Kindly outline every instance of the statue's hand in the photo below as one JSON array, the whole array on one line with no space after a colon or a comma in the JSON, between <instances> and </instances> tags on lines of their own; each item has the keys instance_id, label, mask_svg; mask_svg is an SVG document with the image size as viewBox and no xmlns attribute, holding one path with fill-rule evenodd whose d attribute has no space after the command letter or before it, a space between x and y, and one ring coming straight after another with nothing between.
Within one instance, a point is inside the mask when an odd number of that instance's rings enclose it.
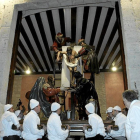
<instances>
[{"instance_id":1,"label":"statue's hand","mask_svg":"<svg viewBox=\"0 0 140 140\"><path fill-rule=\"evenodd\" d=\"M56 61L60 61L60 57L57 57Z\"/></svg>"}]
</instances>

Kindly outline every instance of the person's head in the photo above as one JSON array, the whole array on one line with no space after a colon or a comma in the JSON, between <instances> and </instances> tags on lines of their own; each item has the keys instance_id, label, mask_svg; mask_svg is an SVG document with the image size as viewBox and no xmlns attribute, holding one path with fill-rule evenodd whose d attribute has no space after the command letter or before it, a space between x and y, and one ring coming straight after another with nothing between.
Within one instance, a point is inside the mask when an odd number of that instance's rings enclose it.
<instances>
[{"instance_id":1,"label":"person's head","mask_svg":"<svg viewBox=\"0 0 140 140\"><path fill-rule=\"evenodd\" d=\"M119 106L115 106L113 109L113 115L115 118L117 114L121 112L121 108Z\"/></svg>"},{"instance_id":2,"label":"person's head","mask_svg":"<svg viewBox=\"0 0 140 140\"><path fill-rule=\"evenodd\" d=\"M50 75L48 77L48 81L51 82L55 81L54 80L54 77Z\"/></svg>"},{"instance_id":3,"label":"person's head","mask_svg":"<svg viewBox=\"0 0 140 140\"><path fill-rule=\"evenodd\" d=\"M11 104L6 104L4 107L4 112L8 111L13 112L14 112L13 105Z\"/></svg>"},{"instance_id":4,"label":"person's head","mask_svg":"<svg viewBox=\"0 0 140 140\"><path fill-rule=\"evenodd\" d=\"M68 56L72 55L72 47L67 47L67 54Z\"/></svg>"},{"instance_id":5,"label":"person's head","mask_svg":"<svg viewBox=\"0 0 140 140\"><path fill-rule=\"evenodd\" d=\"M30 106L31 110L33 110L37 113L41 112L40 111L40 106L38 101L34 99L31 99L30 102Z\"/></svg>"},{"instance_id":6,"label":"person's head","mask_svg":"<svg viewBox=\"0 0 140 140\"><path fill-rule=\"evenodd\" d=\"M86 112L87 115L92 114L95 112L95 108L93 104L92 103L88 103L86 106L85 104Z\"/></svg>"},{"instance_id":7,"label":"person's head","mask_svg":"<svg viewBox=\"0 0 140 140\"><path fill-rule=\"evenodd\" d=\"M113 117L113 113L112 115L113 111L113 108L111 107L109 107L106 111L107 116L112 118Z\"/></svg>"},{"instance_id":8,"label":"person's head","mask_svg":"<svg viewBox=\"0 0 140 140\"><path fill-rule=\"evenodd\" d=\"M70 47L73 48L74 48L74 46L78 45L74 42L71 42Z\"/></svg>"},{"instance_id":9,"label":"person's head","mask_svg":"<svg viewBox=\"0 0 140 140\"><path fill-rule=\"evenodd\" d=\"M21 110L16 110L15 113L15 115L19 118L23 119L24 116Z\"/></svg>"},{"instance_id":10,"label":"person's head","mask_svg":"<svg viewBox=\"0 0 140 140\"><path fill-rule=\"evenodd\" d=\"M133 90L127 90L125 91L124 91L122 95L123 95L123 100L126 107L127 108L129 109L131 102L138 99L138 97L137 93Z\"/></svg>"},{"instance_id":11,"label":"person's head","mask_svg":"<svg viewBox=\"0 0 140 140\"><path fill-rule=\"evenodd\" d=\"M81 46L85 44L85 40L83 39L79 39L78 41L78 45L82 45Z\"/></svg>"},{"instance_id":12,"label":"person's head","mask_svg":"<svg viewBox=\"0 0 140 140\"><path fill-rule=\"evenodd\" d=\"M78 71L76 71L75 73L74 71L74 76L76 79L81 78L82 78L83 75Z\"/></svg>"},{"instance_id":13,"label":"person's head","mask_svg":"<svg viewBox=\"0 0 140 140\"><path fill-rule=\"evenodd\" d=\"M62 41L63 35L63 34L59 32L59 33L56 34L56 39L59 39L57 40Z\"/></svg>"},{"instance_id":14,"label":"person's head","mask_svg":"<svg viewBox=\"0 0 140 140\"><path fill-rule=\"evenodd\" d=\"M51 107L51 111L54 112L55 112L59 115L61 112L61 107L59 103L55 102L53 103L52 103Z\"/></svg>"},{"instance_id":15,"label":"person's head","mask_svg":"<svg viewBox=\"0 0 140 140\"><path fill-rule=\"evenodd\" d=\"M128 109L127 108L123 108L122 111L122 112L126 117L128 113Z\"/></svg>"}]
</instances>

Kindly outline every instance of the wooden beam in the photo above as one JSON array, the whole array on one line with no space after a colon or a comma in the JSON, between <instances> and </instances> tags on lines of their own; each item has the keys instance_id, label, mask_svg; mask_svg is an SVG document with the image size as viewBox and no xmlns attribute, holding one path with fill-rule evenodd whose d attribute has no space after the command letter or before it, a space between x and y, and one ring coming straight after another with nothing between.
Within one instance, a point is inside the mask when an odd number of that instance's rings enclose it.
<instances>
[{"instance_id":1,"label":"wooden beam","mask_svg":"<svg viewBox=\"0 0 140 140\"><path fill-rule=\"evenodd\" d=\"M88 44L93 45L95 38L95 37L97 30L100 17L102 9L102 7L97 7L94 21L93 25L92 32L90 40L90 43Z\"/></svg>"},{"instance_id":2,"label":"wooden beam","mask_svg":"<svg viewBox=\"0 0 140 140\"><path fill-rule=\"evenodd\" d=\"M100 69L100 72L113 72L115 71L113 71L110 69ZM115 72L120 72L124 71L121 69L117 69ZM86 72L84 73L88 73L90 72Z\"/></svg>"},{"instance_id":3,"label":"wooden beam","mask_svg":"<svg viewBox=\"0 0 140 140\"><path fill-rule=\"evenodd\" d=\"M22 69L22 71L25 71L26 70L22 63L18 60L18 59L17 57L16 61L18 64Z\"/></svg>"},{"instance_id":4,"label":"wooden beam","mask_svg":"<svg viewBox=\"0 0 140 140\"><path fill-rule=\"evenodd\" d=\"M17 53L18 49L19 40L20 30L22 17L22 13L23 12L19 11L17 17L16 27L15 32L14 42L13 45L12 56L10 68L9 79L8 85L7 96L6 101L7 105L9 103L11 103L12 97L13 88L14 78L14 73L16 62Z\"/></svg>"},{"instance_id":5,"label":"wooden beam","mask_svg":"<svg viewBox=\"0 0 140 140\"><path fill-rule=\"evenodd\" d=\"M114 46L111 51L111 52L108 57L103 67L103 69L107 69L106 68L110 60L118 46L120 44L119 39L119 37L116 41L115 45Z\"/></svg>"},{"instance_id":6,"label":"wooden beam","mask_svg":"<svg viewBox=\"0 0 140 140\"><path fill-rule=\"evenodd\" d=\"M21 73L22 73L22 70L18 67L16 66L15 68Z\"/></svg>"},{"instance_id":7,"label":"wooden beam","mask_svg":"<svg viewBox=\"0 0 140 140\"><path fill-rule=\"evenodd\" d=\"M43 70L44 72L44 69L41 64L37 55L33 48L32 44L31 43L25 30L22 24L21 26L21 33L23 37L24 38L27 45L27 46L35 59L38 65L42 72Z\"/></svg>"},{"instance_id":8,"label":"wooden beam","mask_svg":"<svg viewBox=\"0 0 140 140\"><path fill-rule=\"evenodd\" d=\"M26 67L26 70L29 66L30 67L27 63L26 62L18 50L17 55L19 57ZM32 68L30 68L30 69L31 69Z\"/></svg>"},{"instance_id":9,"label":"wooden beam","mask_svg":"<svg viewBox=\"0 0 140 140\"><path fill-rule=\"evenodd\" d=\"M84 7L77 7L76 20L76 44L81 37L82 25L83 16L84 8Z\"/></svg>"},{"instance_id":10,"label":"wooden beam","mask_svg":"<svg viewBox=\"0 0 140 140\"><path fill-rule=\"evenodd\" d=\"M121 51L122 65L123 72L124 86L124 90L127 90L128 89L127 78L126 66L125 59L124 48L123 41L122 32L122 28L120 19L120 15L119 10L120 12L119 7L119 3L117 2L115 3L116 15L118 23L119 31L119 35L120 45Z\"/></svg>"},{"instance_id":11,"label":"wooden beam","mask_svg":"<svg viewBox=\"0 0 140 140\"><path fill-rule=\"evenodd\" d=\"M44 63L46 68L47 68L48 71L50 71L50 69L46 60L46 58L41 45L36 32L34 26L30 17L31 16L28 16L25 18L27 23L29 27L35 42L39 52Z\"/></svg>"},{"instance_id":12,"label":"wooden beam","mask_svg":"<svg viewBox=\"0 0 140 140\"><path fill-rule=\"evenodd\" d=\"M38 70L31 58L24 46L21 41L19 41L19 45L24 54L32 66L35 71L37 72Z\"/></svg>"},{"instance_id":13,"label":"wooden beam","mask_svg":"<svg viewBox=\"0 0 140 140\"><path fill-rule=\"evenodd\" d=\"M65 8L67 9L63 9L65 10L64 14L65 20L65 25L66 37L70 37L71 39L71 8ZM68 44L67 43L67 45L68 45Z\"/></svg>"},{"instance_id":14,"label":"wooden beam","mask_svg":"<svg viewBox=\"0 0 140 140\"><path fill-rule=\"evenodd\" d=\"M57 21L58 22L54 22L54 25L56 34L59 32L61 32L60 17L59 14L59 9L53 9L52 12L53 17L53 21Z\"/></svg>"},{"instance_id":15,"label":"wooden beam","mask_svg":"<svg viewBox=\"0 0 140 140\"><path fill-rule=\"evenodd\" d=\"M72 41L74 41L75 43L76 39L76 20L77 16L76 18L77 8L71 8L71 37Z\"/></svg>"},{"instance_id":16,"label":"wooden beam","mask_svg":"<svg viewBox=\"0 0 140 140\"><path fill-rule=\"evenodd\" d=\"M62 32L64 37L66 36L65 28L65 24L64 13L64 9L59 9L59 14L60 20L61 32Z\"/></svg>"},{"instance_id":17,"label":"wooden beam","mask_svg":"<svg viewBox=\"0 0 140 140\"><path fill-rule=\"evenodd\" d=\"M45 48L48 55L49 60L52 68L53 70L53 61L50 51L47 39L43 25L42 20L40 14L41 13L37 13L36 15L35 13L35 17L40 31L41 35Z\"/></svg>"},{"instance_id":18,"label":"wooden beam","mask_svg":"<svg viewBox=\"0 0 140 140\"><path fill-rule=\"evenodd\" d=\"M122 62L120 61L117 65L118 69L121 65L122 67Z\"/></svg>"},{"instance_id":19,"label":"wooden beam","mask_svg":"<svg viewBox=\"0 0 140 140\"><path fill-rule=\"evenodd\" d=\"M115 64L118 59L121 55L121 51L119 51L112 62L110 66L111 69L113 62Z\"/></svg>"},{"instance_id":20,"label":"wooden beam","mask_svg":"<svg viewBox=\"0 0 140 140\"><path fill-rule=\"evenodd\" d=\"M107 52L111 44L117 30L118 25L117 22L117 20L114 25L113 29L108 40L105 48L103 52L99 61L99 67L100 67L104 59L107 54Z\"/></svg>"},{"instance_id":21,"label":"wooden beam","mask_svg":"<svg viewBox=\"0 0 140 140\"><path fill-rule=\"evenodd\" d=\"M84 7L84 11L83 18L82 30L81 37L85 39L86 32L88 19L89 10L89 6L85 6L87 7Z\"/></svg>"},{"instance_id":22,"label":"wooden beam","mask_svg":"<svg viewBox=\"0 0 140 140\"><path fill-rule=\"evenodd\" d=\"M89 7L89 13L88 17L87 26L85 38L85 42L88 44L89 44L91 35L92 33L93 23L94 25L96 11L97 7Z\"/></svg>"},{"instance_id":23,"label":"wooden beam","mask_svg":"<svg viewBox=\"0 0 140 140\"><path fill-rule=\"evenodd\" d=\"M49 11L46 11L46 13L48 20L49 25L51 33L51 34L53 41L55 40L56 30L55 32L54 22L58 22L57 21L53 21L52 11L51 10L47 10Z\"/></svg>"},{"instance_id":24,"label":"wooden beam","mask_svg":"<svg viewBox=\"0 0 140 140\"><path fill-rule=\"evenodd\" d=\"M107 13L105 21L103 27L99 40L96 48L96 54L98 55L99 52L103 41L105 35L110 21L112 15L114 10L113 8L109 8Z\"/></svg>"},{"instance_id":25,"label":"wooden beam","mask_svg":"<svg viewBox=\"0 0 140 140\"><path fill-rule=\"evenodd\" d=\"M48 71L44 72L33 72L29 74L31 75L35 75L48 74L53 74L53 71ZM28 75L26 73L22 72L21 73L17 73L14 75ZM55 75L56 74L61 74L61 71L56 71Z\"/></svg>"}]
</instances>

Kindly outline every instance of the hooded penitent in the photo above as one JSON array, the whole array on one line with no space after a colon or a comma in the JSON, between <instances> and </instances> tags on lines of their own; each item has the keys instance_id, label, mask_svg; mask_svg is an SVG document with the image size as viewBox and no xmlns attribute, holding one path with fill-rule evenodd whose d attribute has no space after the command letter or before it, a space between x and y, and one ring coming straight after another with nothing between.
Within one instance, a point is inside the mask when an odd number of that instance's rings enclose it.
<instances>
[{"instance_id":1,"label":"hooded penitent","mask_svg":"<svg viewBox=\"0 0 140 140\"><path fill-rule=\"evenodd\" d=\"M49 116L51 112L51 104L47 101L44 92L43 94L43 89L42 88L45 83L45 78L43 77L39 77L36 81L30 93L30 95L29 100L31 100L32 99L36 99L38 102L39 100L39 102L41 109L46 117L50 117ZM29 105L28 106L28 107L30 111L30 106L29 108L30 102L31 101L29 101Z\"/></svg>"},{"instance_id":2,"label":"hooded penitent","mask_svg":"<svg viewBox=\"0 0 140 140\"><path fill-rule=\"evenodd\" d=\"M94 99L97 101L97 109L98 107L97 113L100 117L101 116L100 112L100 108L98 100L98 95L94 86L90 81L85 78L81 78L84 76L78 71L76 72L74 72L74 76L76 79L76 89L75 87L76 92L75 93L78 100L78 106L84 110L85 109L85 105L88 103L89 99L93 98ZM84 113L84 114L82 115L87 116L85 112Z\"/></svg>"}]
</instances>

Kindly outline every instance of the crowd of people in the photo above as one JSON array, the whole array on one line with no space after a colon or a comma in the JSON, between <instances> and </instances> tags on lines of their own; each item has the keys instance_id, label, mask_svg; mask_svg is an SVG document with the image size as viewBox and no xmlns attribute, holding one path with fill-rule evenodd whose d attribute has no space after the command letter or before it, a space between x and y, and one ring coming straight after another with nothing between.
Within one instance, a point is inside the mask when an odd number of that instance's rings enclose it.
<instances>
[{"instance_id":1,"label":"crowd of people","mask_svg":"<svg viewBox=\"0 0 140 140\"><path fill-rule=\"evenodd\" d=\"M40 111L40 105L38 101L34 99L30 99L30 105L31 111L24 117L20 110L18 110L14 112L13 105L11 104L6 104L4 107L4 112L1 118L0 123L0 137L1 137L5 140L40 140L46 133L47 131L47 137L44 139L55 140L65 140L69 135L70 127L68 124L66 129L64 130L61 128L62 124L60 117L61 110L61 106L59 103L55 102L51 104L51 115L50 115L46 125L43 124L42 127L39 127L40 123L40 119L38 115ZM93 104L92 103L88 103L85 107L85 111L88 116L88 122L91 127L91 131L88 131L87 126L88 125L83 125L83 131L85 135L85 139L90 140L101 140L105 139L124 140L140 140L140 101L138 100L138 96L136 92L132 90L127 90L122 93L122 98L127 109L122 109L118 106L113 107L109 107L106 112L107 114L107 119L105 120L111 121L115 121L115 125L119 126L117 131L112 129L112 125L108 125L105 129L103 121L101 117L95 113L95 108ZM19 124L19 120L23 119L24 118L23 124ZM128 108L128 114L126 111Z\"/></svg>"}]
</instances>

